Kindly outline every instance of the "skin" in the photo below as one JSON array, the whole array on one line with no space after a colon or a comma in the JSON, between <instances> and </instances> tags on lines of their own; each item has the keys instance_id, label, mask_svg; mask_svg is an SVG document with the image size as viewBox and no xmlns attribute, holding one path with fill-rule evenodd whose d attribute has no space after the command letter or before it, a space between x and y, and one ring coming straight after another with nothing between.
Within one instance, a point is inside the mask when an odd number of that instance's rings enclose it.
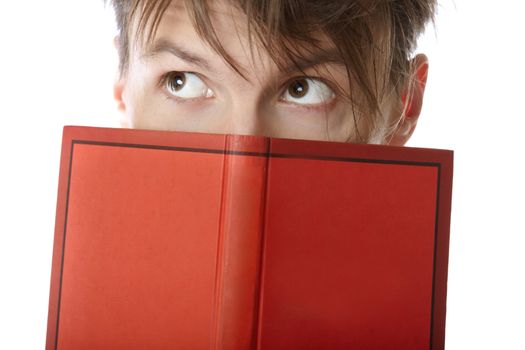
<instances>
[{"instance_id":1,"label":"skin","mask_svg":"<svg viewBox=\"0 0 525 350\"><path fill-rule=\"evenodd\" d=\"M222 2L214 3L212 9L213 24L222 45L237 63L245 78L236 72L198 36L183 6L173 1L163 18L150 48L139 45L132 46L127 73L119 78L114 85L114 95L122 115L122 127L132 128L229 134L260 135L284 138L335 141L352 141L357 139L358 132L373 133L370 142L403 146L415 129L421 109L428 65L427 56L419 55L414 58L414 83L404 89L403 99L391 97L385 99L381 109L383 117L375 130L371 130L368 119L358 117L357 131L353 117L352 106L340 88L348 86L347 76L343 66L335 63L320 62L299 72L293 69L282 72L265 52L256 47L251 50L248 41L244 15ZM397 125L393 133L388 131L390 125Z\"/></svg>"}]
</instances>

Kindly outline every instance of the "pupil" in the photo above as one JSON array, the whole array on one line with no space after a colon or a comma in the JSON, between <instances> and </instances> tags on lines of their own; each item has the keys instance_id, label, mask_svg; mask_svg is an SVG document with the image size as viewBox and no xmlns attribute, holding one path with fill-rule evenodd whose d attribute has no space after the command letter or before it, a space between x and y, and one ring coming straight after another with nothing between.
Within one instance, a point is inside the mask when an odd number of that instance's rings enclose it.
<instances>
[{"instance_id":1,"label":"pupil","mask_svg":"<svg viewBox=\"0 0 525 350\"><path fill-rule=\"evenodd\" d=\"M184 85L186 81L186 79L185 74L181 73L175 73L177 74L173 74L170 80L170 87L175 91L179 91Z\"/></svg>"},{"instance_id":2,"label":"pupil","mask_svg":"<svg viewBox=\"0 0 525 350\"><path fill-rule=\"evenodd\" d=\"M304 79L298 79L300 80L296 80L290 85L289 90L289 92L292 97L297 98L304 97L308 91L308 84L306 80Z\"/></svg>"}]
</instances>

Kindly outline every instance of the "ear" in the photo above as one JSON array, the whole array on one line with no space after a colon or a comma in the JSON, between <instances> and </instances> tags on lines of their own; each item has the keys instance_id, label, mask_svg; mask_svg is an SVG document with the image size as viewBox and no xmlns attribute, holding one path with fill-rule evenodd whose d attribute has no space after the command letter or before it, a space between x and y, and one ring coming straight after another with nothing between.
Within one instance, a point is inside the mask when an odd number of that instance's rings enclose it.
<instances>
[{"instance_id":1,"label":"ear","mask_svg":"<svg viewBox=\"0 0 525 350\"><path fill-rule=\"evenodd\" d=\"M121 77L117 77L114 84L113 88L113 92L114 98L117 103L117 109L121 112L125 113L126 109L126 107L125 103L123 99L123 94L125 83L125 79Z\"/></svg>"},{"instance_id":2,"label":"ear","mask_svg":"<svg viewBox=\"0 0 525 350\"><path fill-rule=\"evenodd\" d=\"M126 80L124 76L118 72L117 72L114 83L113 88L113 94L114 98L117 103L117 109L122 113L120 121L122 127L127 128L128 124L126 116L126 105L124 101L123 96L124 89L126 85ZM113 41L114 46L118 51L119 43L119 37L116 35Z\"/></svg>"},{"instance_id":3,"label":"ear","mask_svg":"<svg viewBox=\"0 0 525 350\"><path fill-rule=\"evenodd\" d=\"M399 122L389 142L390 145L399 146L403 146L409 140L415 129L422 109L423 99L427 79L428 67L428 59L426 55L422 54L418 54L411 62L411 73L407 85L401 95L401 103L403 107Z\"/></svg>"}]
</instances>

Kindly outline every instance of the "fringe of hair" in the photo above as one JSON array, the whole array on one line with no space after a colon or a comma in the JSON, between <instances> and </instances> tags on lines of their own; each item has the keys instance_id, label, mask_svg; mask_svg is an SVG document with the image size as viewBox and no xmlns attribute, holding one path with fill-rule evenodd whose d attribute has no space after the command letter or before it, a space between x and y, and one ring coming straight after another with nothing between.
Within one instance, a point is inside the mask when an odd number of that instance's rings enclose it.
<instances>
[{"instance_id":1,"label":"fringe of hair","mask_svg":"<svg viewBox=\"0 0 525 350\"><path fill-rule=\"evenodd\" d=\"M380 110L381 102L393 94L398 95L405 85L414 83L407 80L411 73L410 59L419 36L424 30L426 24L434 19L436 0L265 0L230 0L232 5L245 14L251 51L255 47L264 49L279 68L291 62L300 70L299 59L303 54L322 51L327 46L319 38L319 33L326 37L337 50L345 66L349 82L347 99L352 102L354 122L358 135L354 142L368 142L374 129L381 119ZM153 39L164 14L173 0L103 0L111 2L114 7L119 35L119 67L121 75L126 74L129 65L130 39L134 37L137 44L149 43ZM236 73L245 77L240 67L223 47L213 26L210 14L208 0L183 0L198 35L216 51ZM359 130L360 121L357 116L371 117L369 130ZM137 26L132 25L136 20Z\"/></svg>"}]
</instances>

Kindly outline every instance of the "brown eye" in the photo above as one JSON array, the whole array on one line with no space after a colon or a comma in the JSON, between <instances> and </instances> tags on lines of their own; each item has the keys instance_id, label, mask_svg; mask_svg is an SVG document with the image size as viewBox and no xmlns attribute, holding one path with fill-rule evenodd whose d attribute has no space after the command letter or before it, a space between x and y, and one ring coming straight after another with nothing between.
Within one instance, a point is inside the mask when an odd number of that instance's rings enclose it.
<instances>
[{"instance_id":1,"label":"brown eye","mask_svg":"<svg viewBox=\"0 0 525 350\"><path fill-rule=\"evenodd\" d=\"M181 99L187 99L208 98L214 96L213 92L197 74L190 72L180 72L174 71L165 75L162 82L164 88L171 96Z\"/></svg>"},{"instance_id":2,"label":"brown eye","mask_svg":"<svg viewBox=\"0 0 525 350\"><path fill-rule=\"evenodd\" d=\"M331 88L319 79L307 77L303 77L290 81L290 82L280 98L283 101L300 105L322 105L327 103L335 97L335 94Z\"/></svg>"},{"instance_id":3,"label":"brown eye","mask_svg":"<svg viewBox=\"0 0 525 350\"><path fill-rule=\"evenodd\" d=\"M185 73L181 72L172 72L174 73L170 73L167 77L167 84L171 91L177 91L181 90L184 86L186 82L186 77Z\"/></svg>"},{"instance_id":4,"label":"brown eye","mask_svg":"<svg viewBox=\"0 0 525 350\"><path fill-rule=\"evenodd\" d=\"M307 94L309 87L308 88L308 83L306 79L299 79L292 82L289 87L288 90L289 95L294 98L299 98L303 97Z\"/></svg>"}]
</instances>

